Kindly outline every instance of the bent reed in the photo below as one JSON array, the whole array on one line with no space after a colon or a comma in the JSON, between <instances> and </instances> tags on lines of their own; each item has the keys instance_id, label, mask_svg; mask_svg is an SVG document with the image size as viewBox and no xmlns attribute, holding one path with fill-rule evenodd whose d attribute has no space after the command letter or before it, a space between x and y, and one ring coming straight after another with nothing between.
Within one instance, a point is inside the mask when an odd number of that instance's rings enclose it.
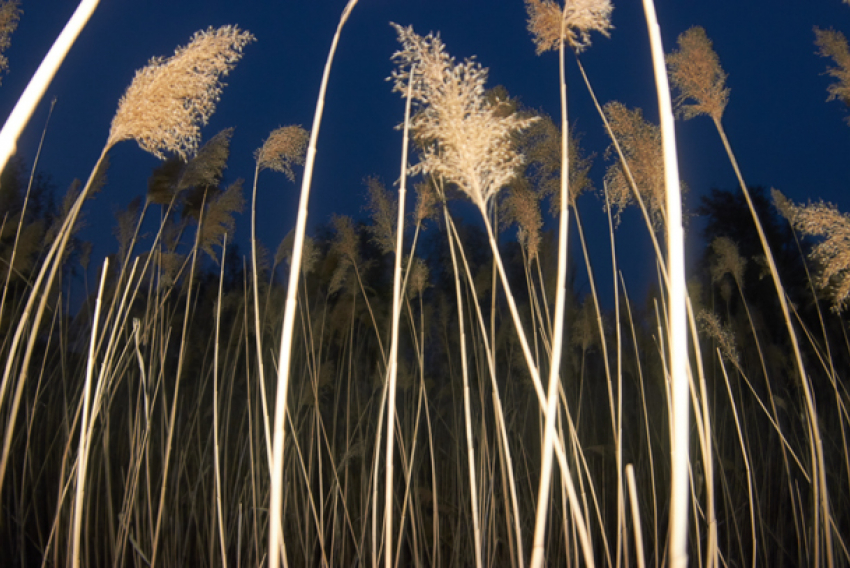
<instances>
[{"instance_id":1,"label":"bent reed","mask_svg":"<svg viewBox=\"0 0 850 568\"><path fill-rule=\"evenodd\" d=\"M526 107L503 88L488 86L488 69L475 59L455 60L439 35L392 23L399 42L389 87L401 97L398 189L366 177L367 220L337 216L314 236L305 231L326 92L339 40L358 0L348 0L332 38L312 125L275 127L254 153L249 254L240 257L234 244L237 216L245 207L242 179L224 185L233 128L201 141L201 134L253 35L233 25L199 31L170 57L154 57L138 72L118 104L103 149L87 180L71 187L59 208L49 208L40 181L13 158L0 179L0 351L4 369L0 386L0 549L10 566L514 566L838 566L850 564L850 345L844 313L850 302L850 218L828 202L802 204L746 184L723 124L730 93L719 57L703 27L687 29L664 59L651 0L644 2L654 52L661 125L617 101L599 102L580 59L592 42L613 33L609 0L524 0L536 54L558 52L560 118ZM681 119L711 118L740 186L704 197L698 213L707 219L705 252L685 280L681 190L672 128L674 113ZM109 150L128 139L162 161L149 178L147 194L116 214L117 251L100 264L90 290L91 247L79 235L86 202L105 187ZM267 200L258 174L270 169L301 185L297 225L272 253L256 237L256 205ZM655 253L646 266L657 278L644 302L633 298L618 265L624 249L618 222L636 204ZM567 85L588 90L598 111L592 124L608 137L607 172L593 188L592 162L568 113ZM815 29L819 54L831 59L829 98L849 103L850 49L841 31ZM585 193L602 200L611 265L592 258L583 220ZM17 1L0 3L0 74L15 64L1 54L21 16ZM566 58L573 55L582 80L569 82ZM579 264L587 286L576 283Z\"/></svg>"}]
</instances>

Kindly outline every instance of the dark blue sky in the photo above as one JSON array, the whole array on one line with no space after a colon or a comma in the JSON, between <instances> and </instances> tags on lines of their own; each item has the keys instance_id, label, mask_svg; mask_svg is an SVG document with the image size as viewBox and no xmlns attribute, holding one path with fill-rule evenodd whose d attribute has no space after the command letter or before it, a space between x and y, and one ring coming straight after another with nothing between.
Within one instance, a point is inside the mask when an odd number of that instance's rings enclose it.
<instances>
[{"instance_id":1,"label":"dark blue sky","mask_svg":"<svg viewBox=\"0 0 850 568\"><path fill-rule=\"evenodd\" d=\"M103 0L58 74L20 142L18 149L29 162L34 154L51 98L58 98L39 169L50 174L60 193L76 178L86 178L105 140L117 103L136 71L153 56L172 54L175 47L187 43L194 30L235 23L257 36L228 81L217 111L204 133L206 139L225 127L236 126L226 180L244 177L248 188L253 171L253 152L275 127L291 124L311 125L318 86L330 42L345 0L282 1ZM723 121L749 185L775 186L797 201L823 198L850 212L850 129L843 119L849 114L840 102L825 102L830 78L823 74L829 62L815 54L813 26L832 27L850 33L850 6L834 0L783 5L764 0L660 1L656 4L666 51L674 49L676 36L693 25L702 25L714 43L732 91ZM474 55L490 70L490 86L501 84L526 104L558 116L557 54L535 55L522 0L361 0L343 33L330 83L326 110L319 141L310 211L310 226L327 221L333 212L361 216L365 176L378 175L390 184L398 177L401 133L393 129L403 118L403 102L384 80L393 69L389 58L398 47L389 21L413 25L417 32L439 31L450 53L460 59ZM630 107L639 106L655 122L656 102L641 2L614 2L612 38L597 36L582 58L601 101L618 100ZM0 86L0 112L4 117L77 4L71 1L23 1L21 22L6 53L10 70ZM710 120L704 117L678 123L681 176L691 189L687 201L693 208L710 187L731 188L737 185ZM128 141L114 149L107 187L88 208L89 227L83 236L103 241L104 228L113 226L112 210L145 193L147 178L158 161ZM259 236L272 250L293 225L299 186L270 171L260 175ZM607 165L602 155L608 142L576 68L568 68L571 118L583 134L586 149L597 154L592 176L599 187ZM590 195L580 201L586 225L600 237L593 246L601 255L609 248L600 201ZM620 254L631 278L653 265L649 251L637 238L628 240L641 254ZM642 224L633 212L620 231L635 231ZM248 216L244 214L238 228L240 242L247 244ZM115 249L108 242L101 253Z\"/></svg>"}]
</instances>

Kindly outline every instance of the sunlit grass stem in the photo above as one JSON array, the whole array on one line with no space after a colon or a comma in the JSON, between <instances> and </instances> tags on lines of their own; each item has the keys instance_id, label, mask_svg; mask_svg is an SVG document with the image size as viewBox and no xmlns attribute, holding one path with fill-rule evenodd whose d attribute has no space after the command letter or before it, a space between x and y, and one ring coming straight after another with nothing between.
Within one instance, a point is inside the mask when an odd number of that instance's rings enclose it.
<instances>
[{"instance_id":1,"label":"sunlit grass stem","mask_svg":"<svg viewBox=\"0 0 850 568\"><path fill-rule=\"evenodd\" d=\"M306 229L307 211L316 151L316 144L323 114L325 97L332 62L343 27L358 0L349 0L341 16L330 50L323 74L307 151L296 225L280 348L273 433L271 484L269 511L270 520L269 535L269 568L278 568L280 564L282 541L281 518L281 503L283 495L283 459L287 395L292 354L292 342L301 260Z\"/></svg>"},{"instance_id":2,"label":"sunlit grass stem","mask_svg":"<svg viewBox=\"0 0 850 568\"><path fill-rule=\"evenodd\" d=\"M662 137L666 194L666 210L668 245L669 309L668 323L672 404L670 512L669 517L669 551L671 568L684 568L687 564L688 507L689 425L688 382L687 376L688 360L688 338L684 257L684 234L682 226L682 211L678 165L676 154L675 131L670 92L660 33L653 0L643 0L649 34L658 98Z\"/></svg>"}]
</instances>

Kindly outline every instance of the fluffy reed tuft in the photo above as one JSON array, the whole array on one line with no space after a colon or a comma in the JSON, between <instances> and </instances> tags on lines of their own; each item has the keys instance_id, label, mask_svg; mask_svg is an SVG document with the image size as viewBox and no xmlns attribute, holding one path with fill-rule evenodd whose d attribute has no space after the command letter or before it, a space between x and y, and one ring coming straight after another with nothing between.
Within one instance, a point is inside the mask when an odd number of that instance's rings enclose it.
<instances>
[{"instance_id":1,"label":"fluffy reed tuft","mask_svg":"<svg viewBox=\"0 0 850 568\"><path fill-rule=\"evenodd\" d=\"M820 268L815 281L816 286L825 293L832 303L834 312L841 312L850 305L850 215L841 212L832 204L823 201L806 205L795 205L775 189L771 192L780 212L790 222L795 229L806 235L824 238L813 247L809 255L811 260Z\"/></svg>"},{"instance_id":2,"label":"fluffy reed tuft","mask_svg":"<svg viewBox=\"0 0 850 568\"><path fill-rule=\"evenodd\" d=\"M221 246L225 235L228 234L232 237L235 230L235 224L234 213L243 211L245 203L242 193L243 180L238 179L223 191L211 199L207 193L208 202L202 220L200 232L199 246L218 264L219 255L214 252L213 245Z\"/></svg>"},{"instance_id":3,"label":"fluffy reed tuft","mask_svg":"<svg viewBox=\"0 0 850 568\"><path fill-rule=\"evenodd\" d=\"M564 40L579 53L590 45L590 31L597 31L608 37L611 27L610 18L613 7L609 0L567 0L562 10L557 3L550 0L526 0L526 7L528 15L528 29L533 34L538 56L547 50L558 50L562 36L562 29L564 29Z\"/></svg>"},{"instance_id":4,"label":"fluffy reed tuft","mask_svg":"<svg viewBox=\"0 0 850 568\"><path fill-rule=\"evenodd\" d=\"M501 205L502 214L500 218L503 229L516 223L519 228L519 240L526 250L529 262L537 257L540 248L541 234L543 223L539 202L539 196L532 189L526 180L513 182L507 196L503 201Z\"/></svg>"},{"instance_id":5,"label":"fluffy reed tuft","mask_svg":"<svg viewBox=\"0 0 850 568\"><path fill-rule=\"evenodd\" d=\"M294 173L292 169L292 165L303 165L309 134L305 129L300 126L295 125L277 128L272 132L262 146L254 153L260 170L269 169L282 173L291 181L295 180Z\"/></svg>"},{"instance_id":6,"label":"fluffy reed tuft","mask_svg":"<svg viewBox=\"0 0 850 568\"><path fill-rule=\"evenodd\" d=\"M321 253L318 246L312 237L305 235L301 264L301 272L305 275L311 273L320 259ZM292 256L292 250L294 242L294 230L291 230L281 242L276 251L274 258L274 267L278 266L284 261L290 264Z\"/></svg>"},{"instance_id":7,"label":"fluffy reed tuft","mask_svg":"<svg viewBox=\"0 0 850 568\"><path fill-rule=\"evenodd\" d=\"M411 173L424 173L436 175L458 186L483 212L500 189L513 179L523 158L514 148L512 134L531 125L536 118L518 118L516 114L502 115L503 100L488 101L483 91L488 71L472 59L459 64L445 52L443 42L432 34L422 38L411 29L393 23L403 48L392 56L399 66L393 73L394 91L407 93L408 81L413 81L412 96L420 108L411 120L411 129L422 148L420 163L412 168Z\"/></svg>"},{"instance_id":8,"label":"fluffy reed tuft","mask_svg":"<svg viewBox=\"0 0 850 568\"><path fill-rule=\"evenodd\" d=\"M149 64L137 72L130 86L120 101L111 126L107 148L123 140L134 139L145 150L161 159L165 158L164 153L174 153L186 161L196 151L200 138L200 127L206 124L214 110L223 86L219 79L229 73L242 56L242 48L254 39L253 35L234 26L224 26L217 29L196 32L187 46L178 48L170 58L157 57L150 60Z\"/></svg>"},{"instance_id":9,"label":"fluffy reed tuft","mask_svg":"<svg viewBox=\"0 0 850 568\"><path fill-rule=\"evenodd\" d=\"M838 99L850 107L850 49L846 38L842 32L830 29L824 30L815 27L816 44L819 48L819 56L832 58L836 66L827 68L827 74L836 79L836 82L828 86L827 90L829 94L828 100ZM850 125L850 116L846 120Z\"/></svg>"},{"instance_id":10,"label":"fluffy reed tuft","mask_svg":"<svg viewBox=\"0 0 850 568\"><path fill-rule=\"evenodd\" d=\"M620 102L610 102L605 105L604 109L614 135L618 140L638 190L647 206L655 229L660 230L664 224L665 196L665 185L660 130L658 126L645 121L640 109L630 110ZM605 177L611 205L615 207L616 215L618 219L622 210L632 203L634 197L622 164L618 161L608 169Z\"/></svg>"},{"instance_id":11,"label":"fluffy reed tuft","mask_svg":"<svg viewBox=\"0 0 850 568\"><path fill-rule=\"evenodd\" d=\"M701 329L705 334L716 342L723 357L732 363L737 369L741 370L740 356L737 348L734 334L731 328L727 325L722 324L719 319L714 313L706 311L700 311L697 317Z\"/></svg>"},{"instance_id":12,"label":"fluffy reed tuft","mask_svg":"<svg viewBox=\"0 0 850 568\"><path fill-rule=\"evenodd\" d=\"M21 15L20 4L18 0L11 0L0 3L0 73L7 71L8 67L8 60L3 54L4 50L10 46L10 37L17 27ZM3 75L0 75L1 80Z\"/></svg>"},{"instance_id":13,"label":"fluffy reed tuft","mask_svg":"<svg viewBox=\"0 0 850 568\"><path fill-rule=\"evenodd\" d=\"M687 119L704 114L711 116L715 120L719 122L728 102L729 90L725 85L727 75L720 66L719 59L704 29L699 26L695 26L678 36L679 49L666 57L673 86L679 90L676 102L680 113ZM691 104L684 104L690 100L696 101Z\"/></svg>"},{"instance_id":14,"label":"fluffy reed tuft","mask_svg":"<svg viewBox=\"0 0 850 568\"><path fill-rule=\"evenodd\" d=\"M376 177L367 177L365 181L368 191L368 204L364 207L369 213L373 223L365 228L370 233L372 242L380 249L383 254L394 254L396 243L396 232L398 203L388 191L382 182Z\"/></svg>"},{"instance_id":15,"label":"fluffy reed tuft","mask_svg":"<svg viewBox=\"0 0 850 568\"><path fill-rule=\"evenodd\" d=\"M221 180L230 152L230 143L234 129L232 127L223 130L214 136L198 150L197 154L186 165L183 169L177 187L178 192L191 187L216 187Z\"/></svg>"},{"instance_id":16,"label":"fluffy reed tuft","mask_svg":"<svg viewBox=\"0 0 850 568\"><path fill-rule=\"evenodd\" d=\"M711 247L715 257L710 269L712 278L712 283L720 282L726 274L731 275L739 288L743 290L743 278L747 260L741 256L737 245L733 240L727 237L718 237L712 243Z\"/></svg>"}]
</instances>

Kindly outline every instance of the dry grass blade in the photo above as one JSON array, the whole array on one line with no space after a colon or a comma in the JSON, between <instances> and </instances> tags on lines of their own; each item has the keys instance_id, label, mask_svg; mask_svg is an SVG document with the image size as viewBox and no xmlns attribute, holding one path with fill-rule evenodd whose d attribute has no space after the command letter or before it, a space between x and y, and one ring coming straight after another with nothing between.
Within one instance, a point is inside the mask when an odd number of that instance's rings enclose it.
<instances>
[{"instance_id":1,"label":"dry grass blade","mask_svg":"<svg viewBox=\"0 0 850 568\"><path fill-rule=\"evenodd\" d=\"M137 72L130 86L119 103L118 109L113 119L107 145L109 147L123 140L135 139L141 148L163 160L166 152L175 154L186 160L195 153L200 139L200 127L206 124L214 110L223 87L220 78L228 74L242 56L242 47L255 39L250 33L242 31L237 26L224 26L217 29L196 32L187 46L178 48L170 58L154 57L147 66Z\"/></svg>"}]
</instances>

